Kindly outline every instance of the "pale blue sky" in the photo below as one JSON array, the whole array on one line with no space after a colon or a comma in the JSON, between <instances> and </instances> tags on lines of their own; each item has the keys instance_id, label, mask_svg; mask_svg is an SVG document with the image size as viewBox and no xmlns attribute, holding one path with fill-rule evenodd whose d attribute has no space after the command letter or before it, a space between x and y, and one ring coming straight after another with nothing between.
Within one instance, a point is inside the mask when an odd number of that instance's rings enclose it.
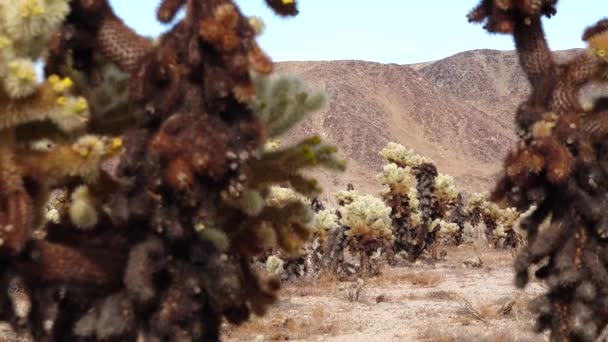
<instances>
[{"instance_id":1,"label":"pale blue sky","mask_svg":"<svg viewBox=\"0 0 608 342\"><path fill-rule=\"evenodd\" d=\"M264 19L267 29L259 40L262 47L275 61L296 60L319 60L356 59L389 63L407 64L438 59L466 50L487 48L506 50L513 49L512 39L507 36L488 35L480 26L469 24L465 16L478 0L320 0L299 0L300 15L289 20L275 16L265 5L263 0L238 0L238 4L246 15L258 15ZM608 15L608 0L561 0L558 6L558 14L545 22L548 39L552 49L562 49L582 47L581 36L585 27ZM154 12L158 1L124 0L111 0L116 12L140 34L157 35L167 28L154 21Z\"/></svg>"}]
</instances>

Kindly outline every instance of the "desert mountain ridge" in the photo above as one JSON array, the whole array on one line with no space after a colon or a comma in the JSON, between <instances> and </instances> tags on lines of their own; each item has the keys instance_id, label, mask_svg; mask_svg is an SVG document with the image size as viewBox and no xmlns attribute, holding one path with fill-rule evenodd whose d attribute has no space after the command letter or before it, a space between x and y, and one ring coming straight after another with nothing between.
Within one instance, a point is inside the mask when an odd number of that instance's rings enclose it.
<instances>
[{"instance_id":1,"label":"desert mountain ridge","mask_svg":"<svg viewBox=\"0 0 608 342\"><path fill-rule=\"evenodd\" d=\"M436 61L408 65L388 64L354 60L277 62L275 68L278 73L298 75L312 88L325 90L329 97L329 102L325 109L310 116L288 133L286 140L292 141L302 137L317 134L338 147L341 153L348 161L348 170L343 173L320 172L318 175L325 190L321 198L330 199L333 191L345 189L347 183L353 183L358 190L375 193L382 189L374 177L384 165L377 153L390 141L398 142L433 160L439 172L454 176L457 186L466 192L490 191L498 174L504 157L515 141L513 117L517 106L526 96L529 86L514 51L482 50L470 50ZM577 50L556 51L556 59L563 60L572 57Z\"/></svg>"}]
</instances>

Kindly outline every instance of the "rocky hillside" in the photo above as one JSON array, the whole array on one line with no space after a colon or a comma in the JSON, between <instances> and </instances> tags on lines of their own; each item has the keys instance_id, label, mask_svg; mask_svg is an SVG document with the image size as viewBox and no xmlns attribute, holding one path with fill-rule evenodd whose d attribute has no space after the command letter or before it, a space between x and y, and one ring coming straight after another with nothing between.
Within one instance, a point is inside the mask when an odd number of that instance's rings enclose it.
<instances>
[{"instance_id":1,"label":"rocky hillside","mask_svg":"<svg viewBox=\"0 0 608 342\"><path fill-rule=\"evenodd\" d=\"M466 51L438 61L412 65L383 64L359 61L289 62L276 63L279 72L299 75L312 87L325 89L331 100L325 110L310 117L289 135L289 140L315 133L336 144L350 163L347 173L336 175L322 174L321 178L328 191L345 188L347 182L352 182L357 188L367 191L377 191L381 188L374 179L383 164L377 153L389 141L398 142L434 160L440 171L455 176L458 185L467 191L489 191L499 170L502 159L515 140L512 117L517 105L525 96L528 86L514 52L487 50ZM560 58L565 58L573 53L569 51L560 53Z\"/></svg>"}]
</instances>

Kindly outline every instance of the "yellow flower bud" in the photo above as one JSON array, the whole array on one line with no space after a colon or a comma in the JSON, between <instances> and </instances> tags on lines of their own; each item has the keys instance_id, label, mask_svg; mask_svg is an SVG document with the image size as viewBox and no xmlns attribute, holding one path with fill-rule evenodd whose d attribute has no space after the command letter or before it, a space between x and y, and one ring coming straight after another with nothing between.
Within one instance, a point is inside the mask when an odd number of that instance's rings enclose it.
<instances>
[{"instance_id":1,"label":"yellow flower bud","mask_svg":"<svg viewBox=\"0 0 608 342\"><path fill-rule=\"evenodd\" d=\"M78 98L75 108L74 108L76 112L80 112L79 113L87 110L88 108L88 103L85 98L79 97L81 98Z\"/></svg>"},{"instance_id":2,"label":"yellow flower bud","mask_svg":"<svg viewBox=\"0 0 608 342\"><path fill-rule=\"evenodd\" d=\"M73 86L73 82L69 77L65 77L61 82L62 85L67 89L71 88Z\"/></svg>"},{"instance_id":3,"label":"yellow flower bud","mask_svg":"<svg viewBox=\"0 0 608 342\"><path fill-rule=\"evenodd\" d=\"M116 150L121 148L123 144L123 142L121 138L114 138L111 143L111 147Z\"/></svg>"},{"instance_id":4,"label":"yellow flower bud","mask_svg":"<svg viewBox=\"0 0 608 342\"><path fill-rule=\"evenodd\" d=\"M59 75L53 74L49 76L47 80L52 85L58 84L60 81Z\"/></svg>"}]
</instances>

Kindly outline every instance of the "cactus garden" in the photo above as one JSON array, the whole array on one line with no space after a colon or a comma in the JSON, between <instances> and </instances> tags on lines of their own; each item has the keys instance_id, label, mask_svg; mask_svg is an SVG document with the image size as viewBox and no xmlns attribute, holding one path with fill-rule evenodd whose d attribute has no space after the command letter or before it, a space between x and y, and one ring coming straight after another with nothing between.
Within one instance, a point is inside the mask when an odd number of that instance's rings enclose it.
<instances>
[{"instance_id":1,"label":"cactus garden","mask_svg":"<svg viewBox=\"0 0 608 342\"><path fill-rule=\"evenodd\" d=\"M556 0L514 1L488 0L471 1L469 14L444 12L484 39L509 39L513 51L477 50L430 61L402 64L339 60L275 62L264 46L289 48L295 42L324 57L325 47L311 30L309 40L280 26L302 31L299 20L324 26L330 12L336 32L348 31L339 24L349 16L349 7L327 2L327 13L315 10L315 0L155 0L155 12L136 20L123 18L125 5L115 0L0 0L0 341L359 341L608 341L608 166L607 162L608 114L608 19L601 17L581 28L583 48L556 51L549 49L549 22L564 12ZM163 28L158 34L142 27L141 20ZM264 18L248 11L253 7L265 12ZM426 35L427 21L415 28ZM379 17L394 15L382 10Z\"/></svg>"}]
</instances>

